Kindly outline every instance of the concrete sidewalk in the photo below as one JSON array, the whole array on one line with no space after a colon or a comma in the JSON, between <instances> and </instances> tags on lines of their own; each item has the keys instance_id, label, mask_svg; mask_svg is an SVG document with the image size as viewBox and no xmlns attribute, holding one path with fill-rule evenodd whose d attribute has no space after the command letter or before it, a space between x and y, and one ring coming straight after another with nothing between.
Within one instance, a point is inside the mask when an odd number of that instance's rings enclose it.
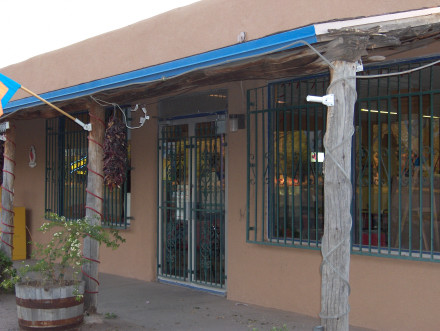
<instances>
[{"instance_id":1,"label":"concrete sidewalk","mask_svg":"<svg viewBox=\"0 0 440 331\"><path fill-rule=\"evenodd\" d=\"M91 330L101 331L150 330L164 331L173 330L245 330L268 331L274 328L281 331L294 330L303 330L312 331L314 326L319 325L319 320L306 316L274 309L270 309L228 300L222 297L186 288L152 282L146 282L105 274L100 274L99 315L86 316L84 325L80 327L80 331ZM16 313L15 298L13 294L0 294L0 331L18 331L18 327ZM360 328L349 328L356 331L367 330Z\"/></svg>"}]
</instances>

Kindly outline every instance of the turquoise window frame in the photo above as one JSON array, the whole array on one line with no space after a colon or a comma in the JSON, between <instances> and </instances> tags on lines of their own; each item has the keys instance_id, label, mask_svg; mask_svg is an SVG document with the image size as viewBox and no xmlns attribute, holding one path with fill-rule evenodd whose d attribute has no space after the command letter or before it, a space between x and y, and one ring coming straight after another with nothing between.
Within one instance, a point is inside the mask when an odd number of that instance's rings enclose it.
<instances>
[{"instance_id":1,"label":"turquoise window frame","mask_svg":"<svg viewBox=\"0 0 440 331\"><path fill-rule=\"evenodd\" d=\"M397 76L357 81L358 98L355 111L355 124L357 132L364 130L363 134L367 139L361 140L358 132L353 136L352 170L354 196L352 206L353 223L352 238L352 253L356 254L427 261L439 261L438 206L436 191L437 183L434 171L440 176L440 167L435 168L434 155L440 155L440 146L434 146L434 137L439 137L438 126L433 119L440 117L440 66L436 65L414 72L405 77ZM290 179L285 165L295 167L295 162L286 161L289 157L287 143L283 145L282 136L289 126L278 120L290 112L315 112L317 105L305 103L305 94L324 95L328 85L329 73L322 74L277 82L258 88L249 90L247 96L247 242L269 245L319 249L321 234L309 232L313 228L318 229L321 224L316 217L319 206L310 199L310 183L303 180L296 182ZM406 193L412 201L411 192L417 188L420 192L429 190L429 196L425 197L422 193L415 197L420 206L429 201L431 208L428 212L413 208L417 213L409 211L409 220L402 221L405 194L400 192L398 212L391 210L391 173L402 168L402 156L397 159L399 166L392 164L391 157L385 158L387 144L401 155L403 142L401 134L393 138L390 134L374 146L373 127L387 125L388 129L402 126L402 117L405 112L415 115L419 126L424 125L417 141L417 150L429 150L426 156L420 158L425 165L425 171L416 173L420 180ZM367 66L362 74L379 74L396 72L415 68L439 59L435 57L411 60L374 66ZM303 201L299 203L300 218L293 217L285 204L291 200L290 208L295 205L292 195L280 194L281 190L287 192L292 189L306 191L306 195L299 194L300 200L306 199L306 217L304 213ZM319 80L326 81L320 91L309 88L299 89L303 95L295 97L286 87L290 83L290 90L302 85L310 87ZM306 157L303 171L308 178L312 164L307 156L313 152L307 143L304 148ZM306 129L302 139L310 140L309 118L304 113L304 122L298 125ZM374 152L380 154L379 163L384 164L373 170ZM288 229L286 218L297 230L296 234L276 229ZM418 91L404 91L402 84L418 86ZM379 205L385 205L380 210L374 211L374 199L379 200ZM397 219L397 231L391 229L391 218ZM404 193L404 179L401 175L399 189ZM396 114L401 119L391 122L391 117ZM292 101L279 99L281 96L290 97ZM286 90L281 93L275 91L282 86ZM362 171L357 170L362 163L366 164ZM411 100L408 106L404 106L404 100ZM399 87L396 92L391 90L394 85ZM366 202L368 207L366 212L362 207ZM291 133L291 146L295 144ZM385 186L389 189L386 193L382 190ZM418 166L410 165L410 171ZM283 179L276 179L281 173ZM392 106L400 111L393 111Z\"/></svg>"}]
</instances>

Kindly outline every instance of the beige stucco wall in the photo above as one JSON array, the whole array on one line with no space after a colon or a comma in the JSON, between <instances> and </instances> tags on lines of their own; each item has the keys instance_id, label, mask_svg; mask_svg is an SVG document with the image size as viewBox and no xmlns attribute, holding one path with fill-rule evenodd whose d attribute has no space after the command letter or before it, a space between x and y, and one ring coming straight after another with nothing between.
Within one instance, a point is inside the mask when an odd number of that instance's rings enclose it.
<instances>
[{"instance_id":1,"label":"beige stucco wall","mask_svg":"<svg viewBox=\"0 0 440 331\"><path fill-rule=\"evenodd\" d=\"M151 20L59 50L0 71L38 92L44 92L116 74L233 44L239 31L246 31L250 39L258 38L272 33L338 17L353 17L439 5L439 1L338 1L328 2L316 0L302 1L280 0L276 1L206 0L200 3L162 15ZM227 211L227 294L229 299L298 312L316 317L320 308L320 281L319 266L322 260L319 251L266 246L246 243L246 130L228 134L228 170ZM440 288L436 285L440 275L439 264L352 255L351 263L351 309L350 320L352 324L380 330L436 330L440 324L440 316L437 311ZM132 132L132 214L135 218L129 229L120 232L128 241L115 251L101 249L101 271L150 281L156 279L157 163L157 120L153 118L143 128ZM41 241L41 235L35 231L42 222L44 213L45 139L45 120L17 121L16 205L26 207L29 227L34 241ZM242 92L266 82L229 83L229 113L245 113L245 99ZM35 145L37 153L37 168L28 168L28 151L31 144ZM155 115L155 105L149 107L150 115Z\"/></svg>"},{"instance_id":2,"label":"beige stucco wall","mask_svg":"<svg viewBox=\"0 0 440 331\"><path fill-rule=\"evenodd\" d=\"M136 218L132 221L129 229L121 231L121 235L127 240L118 250L102 248L100 270L104 272L113 272L124 276L151 281L155 279L156 271L156 225L157 221L156 156L156 146L157 122L153 120L146 123L142 129L132 131L132 165L134 169L132 173L132 215ZM45 119L15 121L17 135L15 181L15 193L14 206L26 206L26 223L32 235L27 239L37 242L43 242L44 238L40 232L36 231L44 221L45 163ZM35 146L37 157L37 165L34 169L29 167L29 149L31 145Z\"/></svg>"},{"instance_id":3,"label":"beige stucco wall","mask_svg":"<svg viewBox=\"0 0 440 331\"><path fill-rule=\"evenodd\" d=\"M131 165L133 169L131 173L131 214L134 218L128 230L121 230L121 234L127 241L116 250L102 248L101 253L101 261L100 270L103 272L116 273L122 276L151 281L156 279L157 223L157 120L152 118L155 114L155 106L148 107L151 118L141 129L131 130Z\"/></svg>"},{"instance_id":4,"label":"beige stucco wall","mask_svg":"<svg viewBox=\"0 0 440 331\"><path fill-rule=\"evenodd\" d=\"M262 0L203 0L196 3L94 38L89 39L65 48L32 58L24 62L0 70L3 73L37 93L42 93L150 66L236 44L238 34L242 31L246 32L249 40L315 23L331 20L375 15L392 12L404 11L440 5L439 0L414 0L410 1L380 0L363 1L359 0L348 1L344 0L331 1L313 0L278 0L274 1ZM16 95L17 99L28 95L20 91Z\"/></svg>"},{"instance_id":5,"label":"beige stucco wall","mask_svg":"<svg viewBox=\"0 0 440 331\"><path fill-rule=\"evenodd\" d=\"M320 251L294 248L287 248L246 243L246 153L246 129L228 135L228 160L229 164L228 181L227 247L228 255L227 271L228 281L227 287L228 299L291 311L317 317L320 310L320 295L321 283L320 270L321 256ZM350 320L351 325L367 327L377 330L436 330L440 324L440 316L437 311L440 294L440 288L437 284L440 276L440 264L434 263L409 261L403 260L352 255L350 273L351 288L350 303L351 307ZM231 84L229 91L229 113L244 113L244 105L240 83ZM264 82L244 82L243 89L261 86Z\"/></svg>"},{"instance_id":6,"label":"beige stucco wall","mask_svg":"<svg viewBox=\"0 0 440 331\"><path fill-rule=\"evenodd\" d=\"M246 129L233 133L228 133L228 168L227 187L227 299L297 312L317 317L320 309L320 277L319 268L321 261L320 251L268 246L246 243L246 174ZM436 285L440 275L439 264L352 255L350 277L352 292L350 299L351 308L350 324L380 330L435 330L440 322L437 306L440 290ZM157 194L156 190L157 170L156 148L157 138L157 120L152 118L143 129L132 131L132 214L135 218L128 230L120 231L128 241L115 251L101 248L100 271L150 281L156 279L156 246ZM45 153L44 120L16 121L17 133L16 204L27 208L28 223L35 241L42 240L41 235L34 230L43 222L44 194L44 157ZM241 82L221 86L229 89L229 113L243 113L245 109ZM28 168L28 151L31 144L35 145L37 153L37 168ZM266 82L243 82L243 92L252 87L262 85ZM151 115L155 115L155 107L151 106Z\"/></svg>"},{"instance_id":7,"label":"beige stucco wall","mask_svg":"<svg viewBox=\"0 0 440 331\"><path fill-rule=\"evenodd\" d=\"M16 126L16 151L15 155L16 159L15 174L15 187L14 206L22 206L26 208L26 222L27 226L32 233L32 239L36 241L41 240L41 234L35 230L42 224L44 217L44 209L45 199L44 195L45 189L45 120L41 119L40 120L18 121L10 122ZM29 167L29 150L31 145L34 145L36 153L36 161L37 165L33 168Z\"/></svg>"},{"instance_id":8,"label":"beige stucco wall","mask_svg":"<svg viewBox=\"0 0 440 331\"><path fill-rule=\"evenodd\" d=\"M440 295L440 288L437 283L440 276L440 264L434 263L409 261L386 258L382 258L352 255L351 262L350 276L352 293L350 297L351 310L350 317L351 324L369 327L378 330L437 330L440 322L440 316L438 312L438 306Z\"/></svg>"}]
</instances>

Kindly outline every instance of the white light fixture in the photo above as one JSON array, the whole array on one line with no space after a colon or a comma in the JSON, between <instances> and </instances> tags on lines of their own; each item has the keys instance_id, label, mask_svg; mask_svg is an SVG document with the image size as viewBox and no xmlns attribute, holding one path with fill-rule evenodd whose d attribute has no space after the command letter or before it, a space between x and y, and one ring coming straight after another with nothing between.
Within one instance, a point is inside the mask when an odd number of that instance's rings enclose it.
<instances>
[{"instance_id":1,"label":"white light fixture","mask_svg":"<svg viewBox=\"0 0 440 331\"><path fill-rule=\"evenodd\" d=\"M308 102L312 102L321 103L327 106L334 106L334 94L329 94L321 97L317 96L308 95L306 99Z\"/></svg>"},{"instance_id":2,"label":"white light fixture","mask_svg":"<svg viewBox=\"0 0 440 331\"><path fill-rule=\"evenodd\" d=\"M236 114L231 114L229 118L229 126L230 132L237 132L238 130L238 118Z\"/></svg>"},{"instance_id":3,"label":"white light fixture","mask_svg":"<svg viewBox=\"0 0 440 331\"><path fill-rule=\"evenodd\" d=\"M383 61L387 58L385 56L381 55L371 55L373 56L369 56L368 59L369 60L373 62L378 62Z\"/></svg>"},{"instance_id":4,"label":"white light fixture","mask_svg":"<svg viewBox=\"0 0 440 331\"><path fill-rule=\"evenodd\" d=\"M232 132L236 132L241 129L244 129L245 127L245 115L243 114L230 114L229 117L229 131Z\"/></svg>"},{"instance_id":5,"label":"white light fixture","mask_svg":"<svg viewBox=\"0 0 440 331\"><path fill-rule=\"evenodd\" d=\"M246 41L246 32L243 31L239 33L237 37L237 41L238 43L242 43Z\"/></svg>"}]
</instances>

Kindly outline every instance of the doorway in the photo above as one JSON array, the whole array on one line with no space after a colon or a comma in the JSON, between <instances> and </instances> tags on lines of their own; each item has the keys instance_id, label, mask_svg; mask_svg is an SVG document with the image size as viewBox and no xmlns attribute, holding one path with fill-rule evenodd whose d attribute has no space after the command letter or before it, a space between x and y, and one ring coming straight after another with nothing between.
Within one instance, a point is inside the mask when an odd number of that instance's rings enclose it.
<instances>
[{"instance_id":1,"label":"doorway","mask_svg":"<svg viewBox=\"0 0 440 331\"><path fill-rule=\"evenodd\" d=\"M214 116L200 116L180 120L160 125L159 152L159 183L158 266L158 275L163 278L198 285L225 289L225 267L225 134L224 130L225 114L218 114Z\"/></svg>"}]
</instances>

